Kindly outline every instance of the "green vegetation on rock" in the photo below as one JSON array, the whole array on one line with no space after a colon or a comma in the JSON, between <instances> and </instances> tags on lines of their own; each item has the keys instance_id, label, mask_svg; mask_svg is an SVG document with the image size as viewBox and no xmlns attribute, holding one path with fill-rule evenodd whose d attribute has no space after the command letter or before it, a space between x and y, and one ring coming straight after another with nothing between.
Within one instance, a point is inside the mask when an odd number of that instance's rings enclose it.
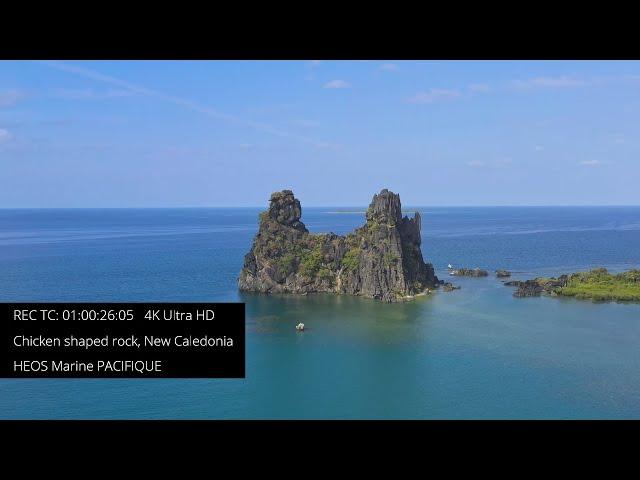
<instances>
[{"instance_id":1,"label":"green vegetation on rock","mask_svg":"<svg viewBox=\"0 0 640 480\"><path fill-rule=\"evenodd\" d=\"M303 252L301 256L300 269L300 273L304 276L311 279L315 278L322 265L323 256L321 244L317 244L312 250Z\"/></svg>"},{"instance_id":2,"label":"green vegetation on rock","mask_svg":"<svg viewBox=\"0 0 640 480\"><path fill-rule=\"evenodd\" d=\"M316 277L321 280L332 280L334 276L333 272L327 267L323 266L318 269Z\"/></svg>"},{"instance_id":3,"label":"green vegetation on rock","mask_svg":"<svg viewBox=\"0 0 640 480\"><path fill-rule=\"evenodd\" d=\"M344 268L348 271L353 272L357 270L359 266L360 260L361 248L355 247L347 251L344 256L342 260L342 264Z\"/></svg>"},{"instance_id":4,"label":"green vegetation on rock","mask_svg":"<svg viewBox=\"0 0 640 480\"><path fill-rule=\"evenodd\" d=\"M285 254L276 260L276 265L279 270L286 276L295 271L295 267L296 255L290 252Z\"/></svg>"},{"instance_id":5,"label":"green vegetation on rock","mask_svg":"<svg viewBox=\"0 0 640 480\"><path fill-rule=\"evenodd\" d=\"M259 228L250 251L245 255L243 267L237 284L241 290L265 293L294 293L303 294L319 292L343 293L368 297L387 302L393 302L418 293L426 286L435 286L439 283L432 266L424 262L420 248L420 216L416 213L415 218L402 217L399 195L384 189L374 196L366 214L366 224L343 236L332 233L310 233L301 220L302 209L300 203L289 189L271 194L268 210L261 214Z\"/></svg>"},{"instance_id":6,"label":"green vegetation on rock","mask_svg":"<svg viewBox=\"0 0 640 480\"><path fill-rule=\"evenodd\" d=\"M558 295L575 297L581 299L591 299L595 301L640 301L640 270L636 269L616 274L612 274L603 268L599 268L586 272L577 273L570 276L565 286L555 290Z\"/></svg>"},{"instance_id":7,"label":"green vegetation on rock","mask_svg":"<svg viewBox=\"0 0 640 480\"><path fill-rule=\"evenodd\" d=\"M376 232L380 229L380 224L375 220L371 220L367 225L367 227L370 233L372 233L372 234Z\"/></svg>"},{"instance_id":8,"label":"green vegetation on rock","mask_svg":"<svg viewBox=\"0 0 640 480\"><path fill-rule=\"evenodd\" d=\"M399 257L393 252L388 252L384 255L384 259L385 265L389 266L397 264Z\"/></svg>"}]
</instances>

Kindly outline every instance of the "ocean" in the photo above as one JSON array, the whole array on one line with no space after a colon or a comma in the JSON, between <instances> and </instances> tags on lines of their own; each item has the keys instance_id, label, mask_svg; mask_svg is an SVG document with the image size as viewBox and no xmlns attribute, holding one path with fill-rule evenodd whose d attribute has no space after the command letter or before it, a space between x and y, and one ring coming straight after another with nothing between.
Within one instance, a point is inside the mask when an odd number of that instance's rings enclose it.
<instances>
[{"instance_id":1,"label":"ocean","mask_svg":"<svg viewBox=\"0 0 640 480\"><path fill-rule=\"evenodd\" d=\"M640 418L640 304L599 303L563 298L518 298L493 275L486 278L449 278L446 266L493 269L504 268L513 272L512 280L554 275L602 266L614 271L640 267L640 207L412 207L404 212L421 211L423 257L434 264L437 275L463 287L451 293L440 292L405 303L384 304L368 299L332 295L284 296L241 294L236 287L238 274L257 229L259 208L141 209L0 209L0 301L193 302L246 301L247 317L247 379L175 380L127 380L33 379L0 380L0 419L529 419ZM303 208L303 220L311 231L343 234L364 223L364 208ZM297 333L294 326L303 320L308 330Z\"/></svg>"}]
</instances>

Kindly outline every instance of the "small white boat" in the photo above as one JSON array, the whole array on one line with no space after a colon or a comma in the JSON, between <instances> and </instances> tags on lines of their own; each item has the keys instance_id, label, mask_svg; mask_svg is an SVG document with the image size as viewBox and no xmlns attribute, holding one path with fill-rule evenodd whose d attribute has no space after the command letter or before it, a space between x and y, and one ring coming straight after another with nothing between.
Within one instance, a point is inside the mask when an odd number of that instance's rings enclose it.
<instances>
[{"instance_id":1,"label":"small white boat","mask_svg":"<svg viewBox=\"0 0 640 480\"><path fill-rule=\"evenodd\" d=\"M453 268L451 264L448 264L448 269L452 269Z\"/></svg>"},{"instance_id":2,"label":"small white boat","mask_svg":"<svg viewBox=\"0 0 640 480\"><path fill-rule=\"evenodd\" d=\"M305 327L304 323L301 323L297 324L295 328L296 328L297 331L304 331Z\"/></svg>"}]
</instances>

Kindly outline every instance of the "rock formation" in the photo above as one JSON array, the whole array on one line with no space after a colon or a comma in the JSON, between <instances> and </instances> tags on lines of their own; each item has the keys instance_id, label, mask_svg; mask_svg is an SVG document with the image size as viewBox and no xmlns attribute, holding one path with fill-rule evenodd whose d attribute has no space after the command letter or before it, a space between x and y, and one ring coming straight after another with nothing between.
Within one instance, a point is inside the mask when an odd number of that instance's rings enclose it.
<instances>
[{"instance_id":1,"label":"rock formation","mask_svg":"<svg viewBox=\"0 0 640 480\"><path fill-rule=\"evenodd\" d=\"M517 288L513 295L515 297L533 297L540 296L544 290L542 285L541 285L535 280L525 280L527 281L513 282L506 282L510 284L514 283Z\"/></svg>"},{"instance_id":2,"label":"rock formation","mask_svg":"<svg viewBox=\"0 0 640 480\"><path fill-rule=\"evenodd\" d=\"M604 268L596 268L585 272L580 272L549 278L543 278L539 277L531 280L505 282L504 285L518 287L513 295L517 297L527 297L544 295L570 297L578 299L589 299L595 302L608 301L633 302L640 302L640 269L634 269L624 272L610 273Z\"/></svg>"},{"instance_id":3,"label":"rock formation","mask_svg":"<svg viewBox=\"0 0 640 480\"><path fill-rule=\"evenodd\" d=\"M495 271L495 273L497 278L507 278L511 276L511 274L509 271L501 269L499 269Z\"/></svg>"},{"instance_id":4,"label":"rock formation","mask_svg":"<svg viewBox=\"0 0 640 480\"><path fill-rule=\"evenodd\" d=\"M261 214L259 229L250 252L246 256L239 280L239 290L266 293L290 293L301 294L317 292L326 292L359 295L388 302L394 302L426 292L440 283L435 275L432 265L424 262L421 250L421 216L416 212L413 218L402 217L400 196L385 189L374 196L366 214L366 224L345 236L330 234L310 234L301 220L301 206L291 190L285 190L272 194L269 209Z\"/></svg>"},{"instance_id":5,"label":"rock formation","mask_svg":"<svg viewBox=\"0 0 640 480\"><path fill-rule=\"evenodd\" d=\"M480 277L484 277L488 276L488 272L486 270L482 270L478 268L473 269L463 268L452 270L449 274L456 276L463 276Z\"/></svg>"},{"instance_id":6,"label":"rock formation","mask_svg":"<svg viewBox=\"0 0 640 480\"><path fill-rule=\"evenodd\" d=\"M459 290L461 288L460 286L456 286L449 282L445 282L442 286L444 292L451 292L455 290Z\"/></svg>"},{"instance_id":7,"label":"rock formation","mask_svg":"<svg viewBox=\"0 0 640 480\"><path fill-rule=\"evenodd\" d=\"M522 281L509 281L504 283L505 286L516 286L517 288L513 295L515 297L536 297L543 294L554 295L556 294L556 289L566 286L570 276L562 275L560 277L551 279L539 278Z\"/></svg>"}]
</instances>

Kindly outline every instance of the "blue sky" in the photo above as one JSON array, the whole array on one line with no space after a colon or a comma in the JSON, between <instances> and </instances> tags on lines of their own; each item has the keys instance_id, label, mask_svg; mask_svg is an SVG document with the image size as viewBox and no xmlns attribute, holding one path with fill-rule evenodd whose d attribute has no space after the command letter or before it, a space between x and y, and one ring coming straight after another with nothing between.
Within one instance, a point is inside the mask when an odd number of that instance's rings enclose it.
<instances>
[{"instance_id":1,"label":"blue sky","mask_svg":"<svg viewBox=\"0 0 640 480\"><path fill-rule=\"evenodd\" d=\"M100 207L263 206L272 191L290 188L306 206L366 205L374 192L386 187L401 194L404 205L575 205L640 204L640 62L530 61L380 61L126 61L0 62L0 207Z\"/></svg>"}]
</instances>

